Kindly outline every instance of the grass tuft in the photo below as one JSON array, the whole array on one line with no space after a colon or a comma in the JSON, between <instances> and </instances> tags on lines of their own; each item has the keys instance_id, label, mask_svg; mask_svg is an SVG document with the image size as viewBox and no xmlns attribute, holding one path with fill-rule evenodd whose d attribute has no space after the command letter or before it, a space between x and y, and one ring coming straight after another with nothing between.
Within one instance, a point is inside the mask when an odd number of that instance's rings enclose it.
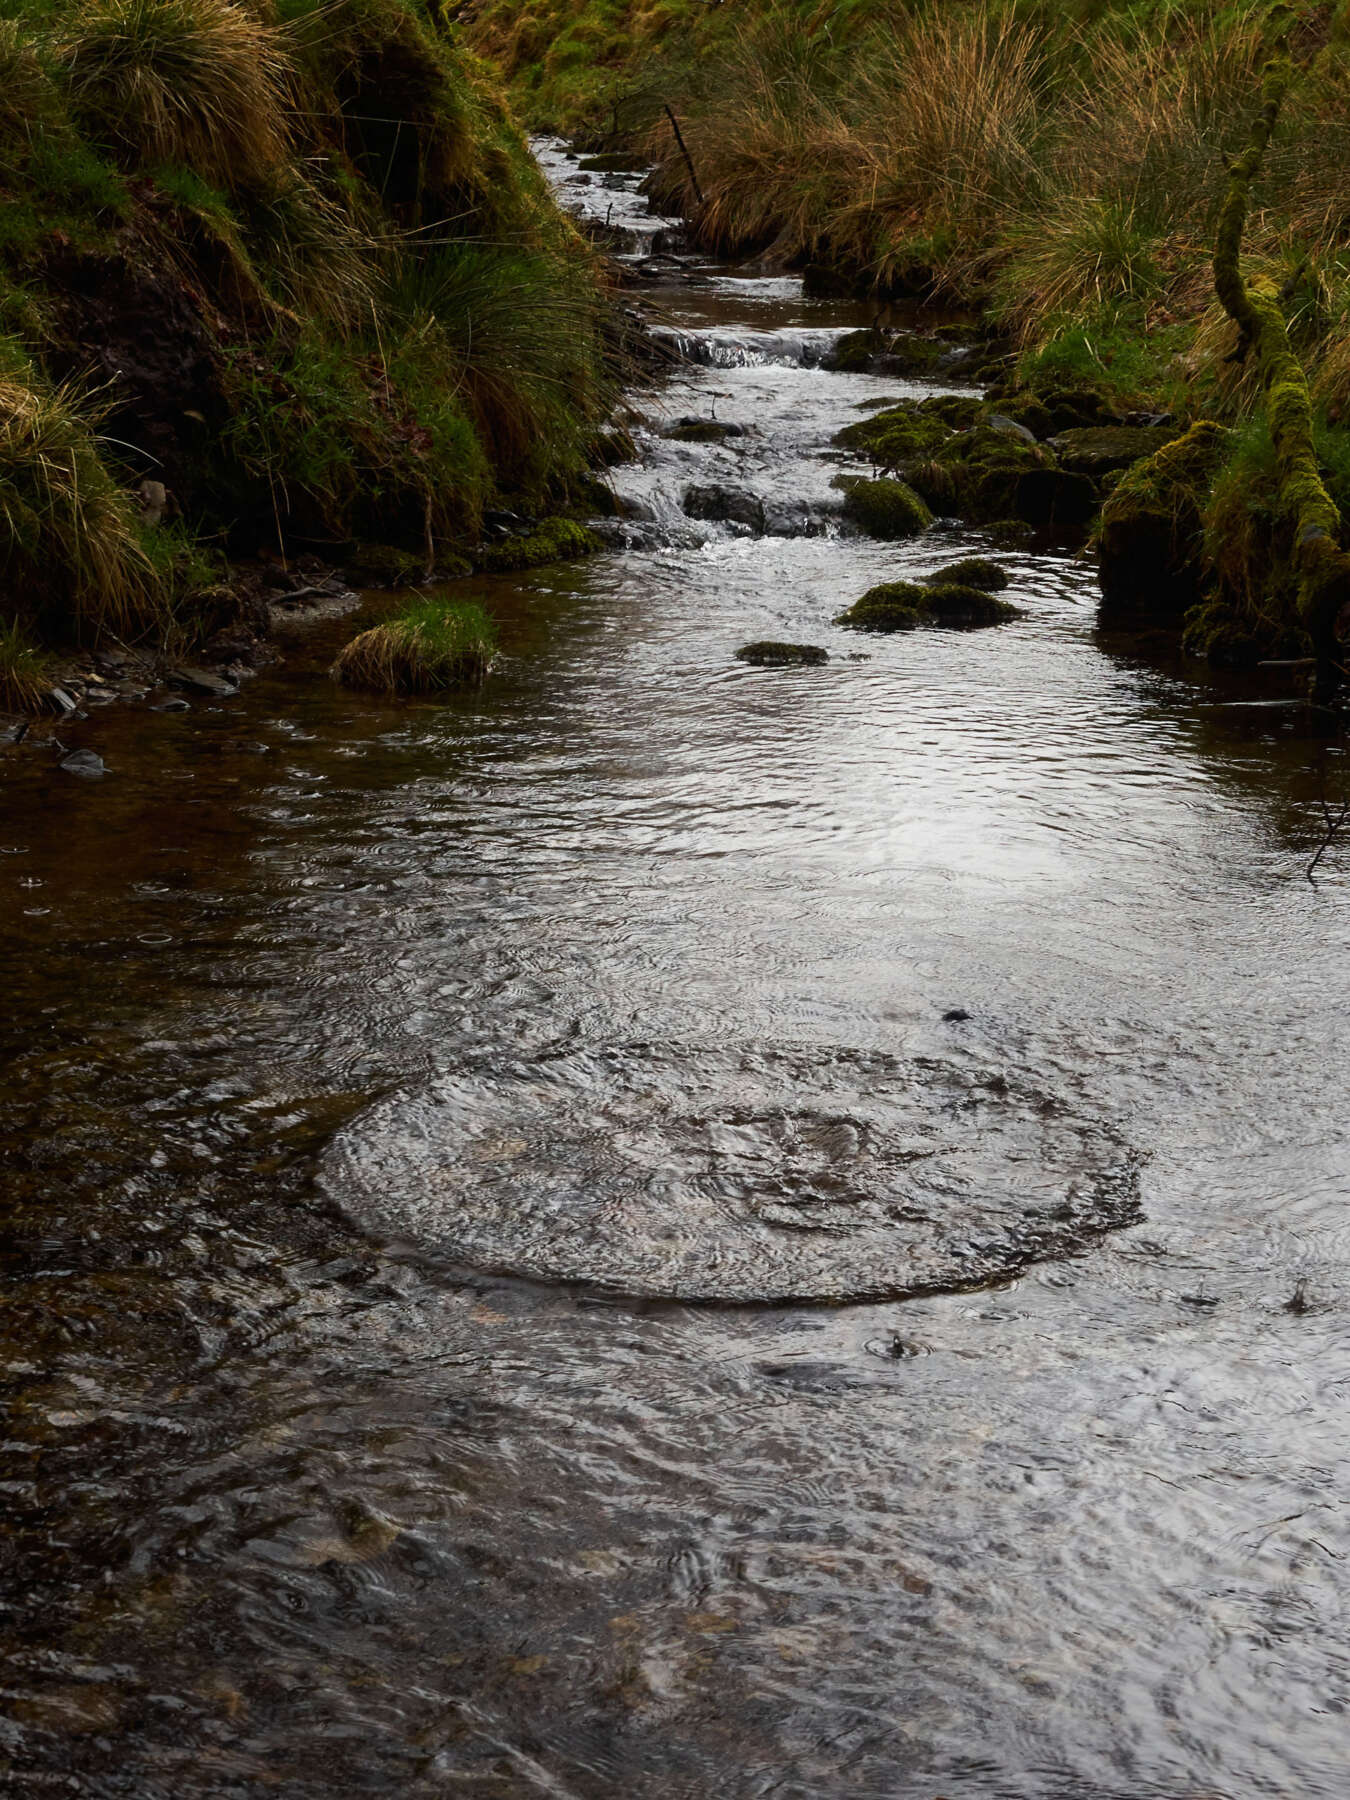
<instances>
[{"instance_id":1,"label":"grass tuft","mask_svg":"<svg viewBox=\"0 0 1350 1800\"><path fill-rule=\"evenodd\" d=\"M11 593L23 597L51 634L91 643L110 630L120 635L135 632L162 616L164 596L156 570L140 544L135 503L116 485L100 453L97 407L71 382L52 387L19 369L0 370L0 573Z\"/></svg>"},{"instance_id":2,"label":"grass tuft","mask_svg":"<svg viewBox=\"0 0 1350 1800\"><path fill-rule=\"evenodd\" d=\"M345 685L383 694L428 694L484 680L496 653L496 632L490 619L479 604L431 598L415 601L390 620L358 635L343 648L331 670L333 677Z\"/></svg>"},{"instance_id":3,"label":"grass tuft","mask_svg":"<svg viewBox=\"0 0 1350 1800\"><path fill-rule=\"evenodd\" d=\"M0 710L23 714L35 713L40 710L49 685L46 661L16 619L0 624Z\"/></svg>"},{"instance_id":4,"label":"grass tuft","mask_svg":"<svg viewBox=\"0 0 1350 1800\"><path fill-rule=\"evenodd\" d=\"M87 0L71 16L57 44L58 54L74 106L134 164L186 163L207 180L231 190L269 177L285 159L290 145L287 111L290 65L278 30L233 0Z\"/></svg>"}]
</instances>

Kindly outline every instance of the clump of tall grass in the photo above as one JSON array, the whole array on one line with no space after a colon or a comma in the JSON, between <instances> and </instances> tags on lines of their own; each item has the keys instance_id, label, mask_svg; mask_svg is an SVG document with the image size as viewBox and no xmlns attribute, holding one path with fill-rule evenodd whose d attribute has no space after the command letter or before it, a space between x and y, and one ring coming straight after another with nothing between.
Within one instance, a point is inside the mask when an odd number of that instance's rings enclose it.
<instances>
[{"instance_id":1,"label":"clump of tall grass","mask_svg":"<svg viewBox=\"0 0 1350 1800\"><path fill-rule=\"evenodd\" d=\"M0 711L28 714L39 710L49 685L45 659L16 619L0 623Z\"/></svg>"},{"instance_id":2,"label":"clump of tall grass","mask_svg":"<svg viewBox=\"0 0 1350 1800\"><path fill-rule=\"evenodd\" d=\"M1005 240L1007 259L995 278L993 291L1000 318L1024 341L1036 339L1056 319L1100 311L1130 300L1146 304L1159 298L1167 285L1162 260L1163 232L1134 205L1114 196L1066 194L1044 219L1024 220L1012 227Z\"/></svg>"},{"instance_id":3,"label":"clump of tall grass","mask_svg":"<svg viewBox=\"0 0 1350 1800\"><path fill-rule=\"evenodd\" d=\"M830 256L866 268L885 283L921 248L927 261L942 261L986 242L991 222L1001 210L1037 190L1046 117L1041 94L1046 53L1042 34L981 8L948 8L897 19L849 46L846 63L826 39L799 32L745 33L726 63L726 75L685 127L705 202L697 207L687 175L659 127L651 146L665 158L666 183L681 189L704 234L725 250L769 246L790 257Z\"/></svg>"},{"instance_id":4,"label":"clump of tall grass","mask_svg":"<svg viewBox=\"0 0 1350 1800\"><path fill-rule=\"evenodd\" d=\"M480 605L470 602L453 602L432 597L413 602L393 618L356 636L341 650L330 673L344 685L384 694L425 695L484 680L496 653L496 629Z\"/></svg>"},{"instance_id":5,"label":"clump of tall grass","mask_svg":"<svg viewBox=\"0 0 1350 1800\"><path fill-rule=\"evenodd\" d=\"M135 503L117 484L104 461L97 436L98 410L73 383L49 385L13 367L0 369L0 581L39 615L52 634L93 642L107 630L122 634L138 629L161 613L164 597L158 576L139 541Z\"/></svg>"},{"instance_id":6,"label":"clump of tall grass","mask_svg":"<svg viewBox=\"0 0 1350 1800\"><path fill-rule=\"evenodd\" d=\"M51 127L59 116L58 96L38 53L37 46L15 19L0 19L0 153L17 145L31 142L36 134Z\"/></svg>"},{"instance_id":7,"label":"clump of tall grass","mask_svg":"<svg viewBox=\"0 0 1350 1800\"><path fill-rule=\"evenodd\" d=\"M507 249L467 242L408 257L393 297L393 308L405 323L401 354L437 352L452 371L454 393L503 481L529 489L536 486L546 470L580 473L593 424L603 416L615 389L601 351L602 301L591 271L580 259L557 252Z\"/></svg>"},{"instance_id":8,"label":"clump of tall grass","mask_svg":"<svg viewBox=\"0 0 1350 1800\"><path fill-rule=\"evenodd\" d=\"M278 167L241 199L240 207L256 259L264 262L272 284L284 304L319 317L346 333L369 324L383 281L381 242L361 219L349 198L322 179L321 168L291 163Z\"/></svg>"},{"instance_id":9,"label":"clump of tall grass","mask_svg":"<svg viewBox=\"0 0 1350 1800\"><path fill-rule=\"evenodd\" d=\"M234 0L86 0L67 19L56 46L73 104L124 154L137 163L183 162L227 190L266 177L283 161L289 149L288 94L291 72L280 31Z\"/></svg>"}]
</instances>

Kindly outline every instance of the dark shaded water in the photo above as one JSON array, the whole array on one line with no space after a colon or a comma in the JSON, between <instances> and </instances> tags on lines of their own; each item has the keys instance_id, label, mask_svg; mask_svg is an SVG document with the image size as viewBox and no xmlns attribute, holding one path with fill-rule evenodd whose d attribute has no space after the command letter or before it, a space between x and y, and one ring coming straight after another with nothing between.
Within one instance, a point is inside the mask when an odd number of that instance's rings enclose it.
<instances>
[{"instance_id":1,"label":"dark shaded water","mask_svg":"<svg viewBox=\"0 0 1350 1800\"><path fill-rule=\"evenodd\" d=\"M839 537L823 446L879 383L804 366L801 337L854 323L847 310L807 318L788 288L731 282L663 295L676 329L751 348L654 399L643 467L616 474L638 516L596 563L485 587L510 653L485 690L445 705L384 706L339 693L321 674L326 648L186 717L110 709L64 734L103 753L111 774L86 784L33 753L4 752L0 879L8 995L0 1108L6 1191L0 1769L11 1791L178 1800L263 1795L1070 1797L1342 1796L1350 1757L1346 1127L1341 1049L1347 996L1344 856L1303 880L1319 792L1341 790L1340 755L1296 737L1293 714L1178 681L1095 640L1090 570L1060 556L1011 558L1026 619L997 633L856 640L828 620L881 574L929 567L979 540L944 530L900 549ZM692 1306L463 1270L455 1254L506 1265L568 1224L569 1257L526 1272L622 1280L623 1230L577 1238L568 1168L605 1192L620 1139L645 1182L624 1190L634 1272L652 1252L651 1171L675 1171L662 1207L749 1194L767 1238L838 1272L849 1207L871 1205L978 1094L1003 1148L979 1191L993 1208L1021 1181L1047 1206L1134 1151L1143 1219L975 1292L846 1306ZM682 486L716 478L756 492L776 529L760 538L684 520ZM333 1212L334 1142L396 1172L335 1196L412 1243L380 1243ZM659 420L710 410L761 433L722 449L662 441ZM824 644L824 668L753 671L731 652L766 635ZM502 1170L519 1156L538 1235L517 1231ZM459 1172L450 1204L430 1204L417 1160ZM715 1207L680 1249L720 1249ZM966 1164L944 1179L943 1205L978 1191ZM805 1234L781 1213L805 1201L826 1210ZM478 1189L457 1145L487 1142Z\"/></svg>"}]
</instances>

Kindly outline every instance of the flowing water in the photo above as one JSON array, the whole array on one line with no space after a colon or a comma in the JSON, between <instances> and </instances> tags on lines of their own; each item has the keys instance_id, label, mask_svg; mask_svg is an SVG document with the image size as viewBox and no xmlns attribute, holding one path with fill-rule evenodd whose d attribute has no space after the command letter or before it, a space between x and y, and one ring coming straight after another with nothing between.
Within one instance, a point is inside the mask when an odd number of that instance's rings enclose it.
<instances>
[{"instance_id":1,"label":"flowing water","mask_svg":"<svg viewBox=\"0 0 1350 1800\"><path fill-rule=\"evenodd\" d=\"M443 704L384 704L340 692L321 669L350 623L319 628L312 651L187 714L112 707L59 732L107 761L101 782L61 771L55 751L7 751L0 871L8 995L0 1126L6 1189L0 1779L7 1792L171 1800L340 1795L1105 1800L1343 1796L1350 1782L1346 1105L1339 1053L1349 992L1345 852L1302 874L1341 758L1236 683L1194 685L1095 636L1091 568L1061 552L1009 557L1022 619L995 632L854 638L830 619L866 587L980 545L955 528L889 547L841 531L828 439L863 404L917 387L821 370L821 347L866 316L782 280L655 260L634 180L591 179L550 146L544 161L575 202L604 208L687 364L639 404L641 463L614 472L626 513L592 563L484 584L508 653L484 689ZM732 653L766 636L824 646L822 667L752 669ZM690 519L687 489L721 485L753 500L742 526ZM676 419L714 417L745 432L712 445L664 437Z\"/></svg>"}]
</instances>

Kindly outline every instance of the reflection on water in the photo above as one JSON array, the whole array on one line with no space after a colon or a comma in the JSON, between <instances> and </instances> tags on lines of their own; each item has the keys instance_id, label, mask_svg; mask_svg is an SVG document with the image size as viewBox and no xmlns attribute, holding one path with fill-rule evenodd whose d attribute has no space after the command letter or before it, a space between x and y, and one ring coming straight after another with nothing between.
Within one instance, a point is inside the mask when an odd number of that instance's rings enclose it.
<instances>
[{"instance_id":1,"label":"reflection on water","mask_svg":"<svg viewBox=\"0 0 1350 1800\"><path fill-rule=\"evenodd\" d=\"M1344 861L1302 880L1319 791L1340 789L1339 756L1299 740L1288 713L1230 707L1241 689L1189 688L1094 641L1090 571L1067 558L1011 558L1022 622L994 633L858 640L829 620L879 576L929 568L979 539L945 529L898 548L851 538L827 515L829 435L880 382L754 363L688 372L651 404L643 463L615 480L650 515L595 564L486 586L510 655L488 688L445 706L370 703L294 666L184 716L109 710L62 735L105 756L108 778L81 784L42 755L4 751L0 878L9 995L0 1112L7 1204L1 1765L14 1792L124 1796L515 1795L1181 1797L1344 1793L1347 1657L1345 1116L1338 1050L1347 1001ZM484 1067L529 1069L562 1062L572 1142L614 1144L613 1118L642 1087L696 1097L630 1154L668 1168L675 1139L706 1183L710 1154L760 1172L780 1157L823 1185L862 1153L860 1069L918 1066L990 1076L1139 1151L1143 1222L979 1292L833 1308L688 1306L444 1268L344 1225L315 1181L321 1158L415 1096L463 1092ZM824 530L760 535L682 524L681 487L715 475ZM743 451L664 439L670 418L708 411L758 429ZM823 668L751 670L731 653L766 635L824 645ZM793 1058L798 1108L741 1091L745 1056ZM746 305L754 331L791 329L791 294ZM848 1105L811 1085L836 1052L854 1072ZM489 1157L485 1203L510 1193Z\"/></svg>"}]
</instances>

